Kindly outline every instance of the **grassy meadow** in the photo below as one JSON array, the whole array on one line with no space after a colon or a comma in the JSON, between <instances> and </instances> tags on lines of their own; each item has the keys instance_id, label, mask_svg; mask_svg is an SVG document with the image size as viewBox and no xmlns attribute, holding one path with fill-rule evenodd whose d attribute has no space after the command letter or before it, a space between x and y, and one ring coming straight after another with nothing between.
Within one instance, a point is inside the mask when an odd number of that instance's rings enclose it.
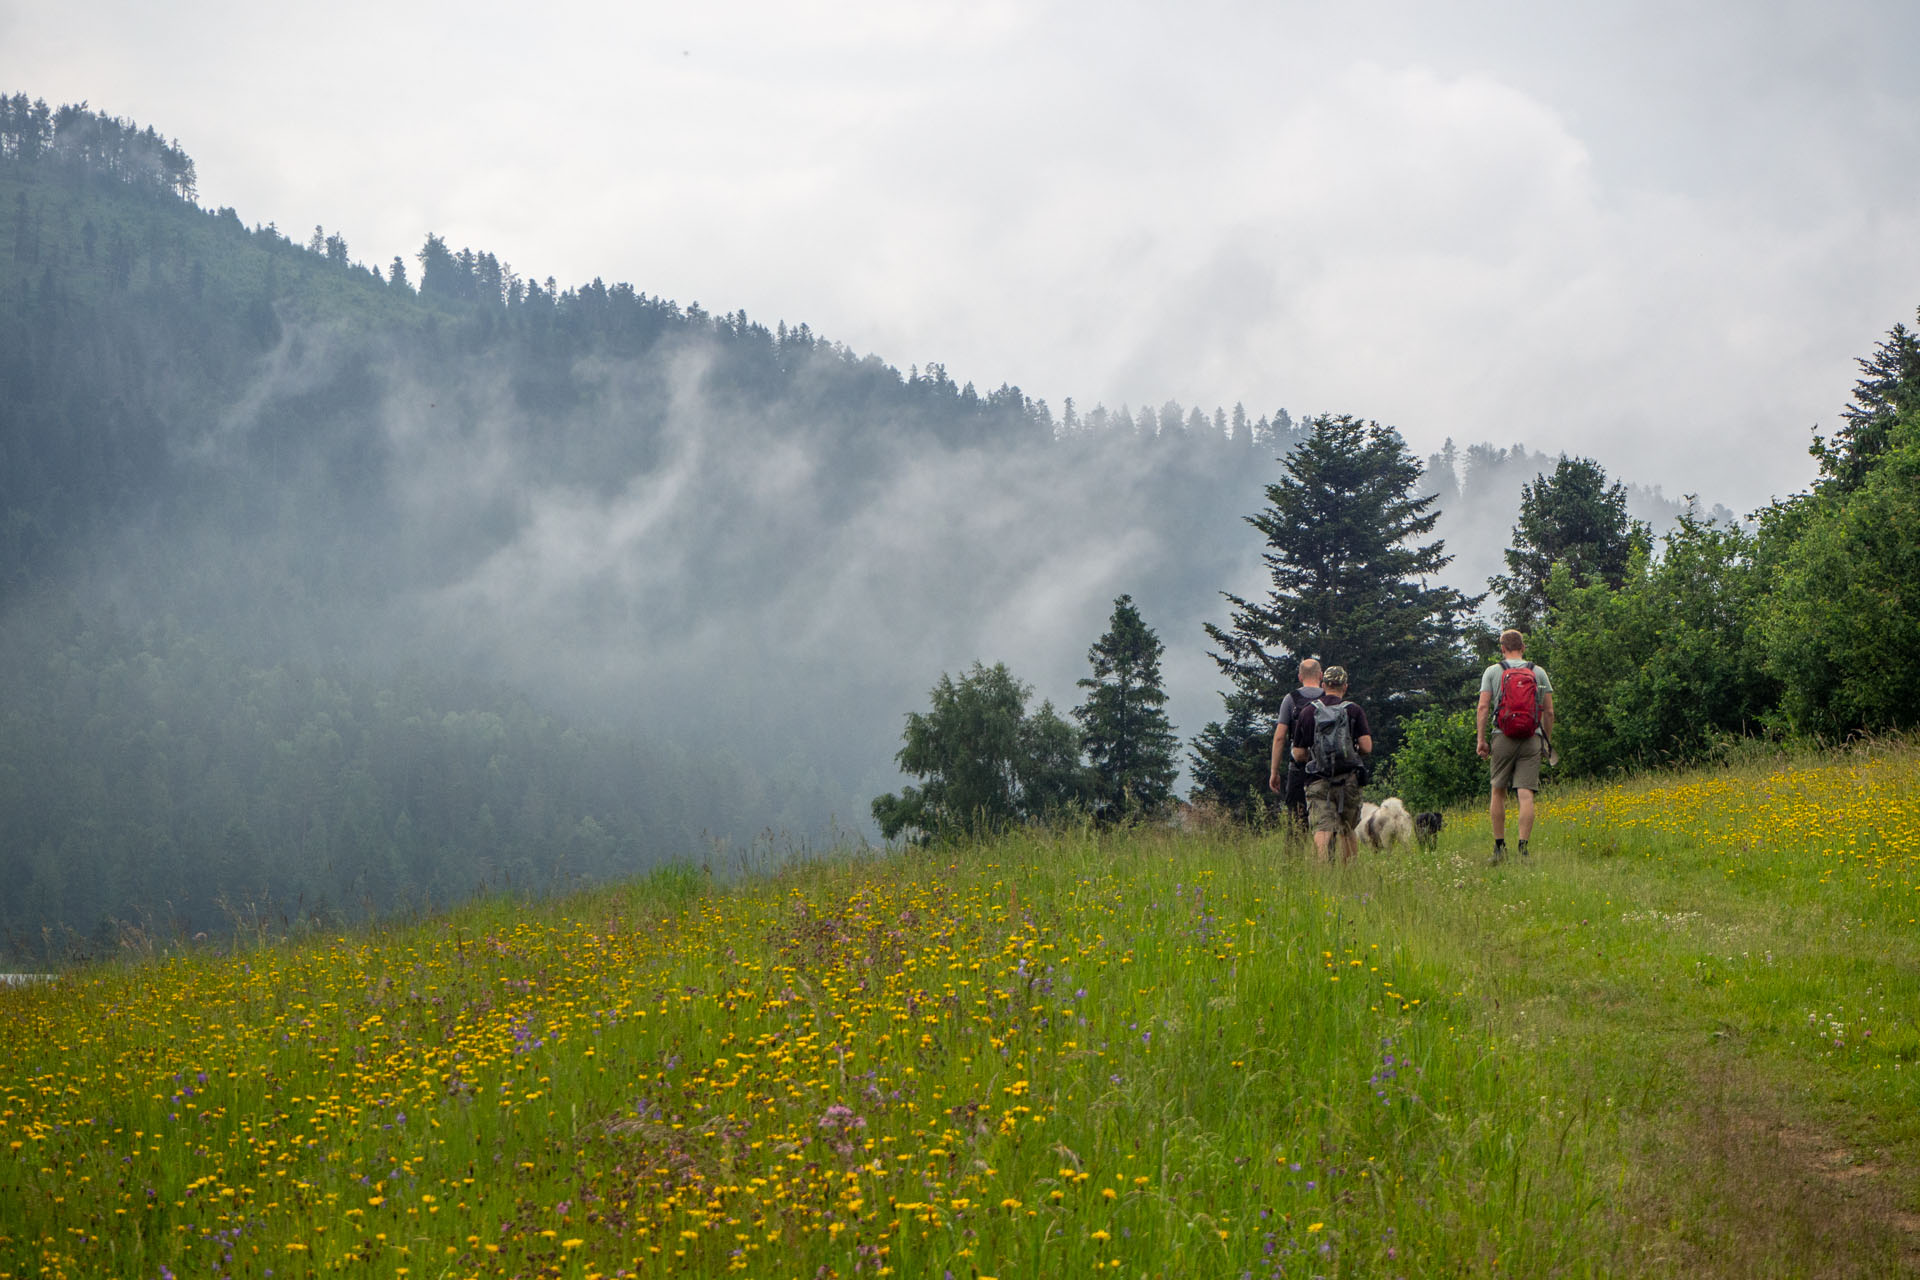
<instances>
[{"instance_id":1,"label":"grassy meadow","mask_svg":"<svg viewBox=\"0 0 1920 1280\"><path fill-rule=\"evenodd\" d=\"M1920 1268L1920 754L1899 743L1547 794L1532 858L1489 869L1485 813L1452 813L1439 845L1320 867L1286 840L1235 833L1034 833L967 850L846 855L718 886L687 870L548 903L485 901L444 917L332 938L193 946L0 992L0 1278L224 1276L1015 1276L1898 1275Z\"/></svg>"}]
</instances>

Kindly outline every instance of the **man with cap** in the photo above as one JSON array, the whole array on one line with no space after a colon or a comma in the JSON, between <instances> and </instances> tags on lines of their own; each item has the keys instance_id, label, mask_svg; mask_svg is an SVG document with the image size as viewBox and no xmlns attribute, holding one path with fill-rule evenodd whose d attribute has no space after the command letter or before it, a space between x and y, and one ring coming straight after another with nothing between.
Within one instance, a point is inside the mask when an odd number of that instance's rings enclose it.
<instances>
[{"instance_id":1,"label":"man with cap","mask_svg":"<svg viewBox=\"0 0 1920 1280\"><path fill-rule=\"evenodd\" d=\"M1325 669L1322 682L1326 693L1319 702L1306 704L1297 716L1291 735L1293 758L1305 766L1307 779L1305 794L1317 853L1331 861L1334 837L1339 836L1342 859L1351 859L1357 851L1356 829L1360 813L1365 771L1361 758L1371 754L1373 744L1364 710L1356 703L1345 701L1349 674L1340 666Z\"/></svg>"}]
</instances>

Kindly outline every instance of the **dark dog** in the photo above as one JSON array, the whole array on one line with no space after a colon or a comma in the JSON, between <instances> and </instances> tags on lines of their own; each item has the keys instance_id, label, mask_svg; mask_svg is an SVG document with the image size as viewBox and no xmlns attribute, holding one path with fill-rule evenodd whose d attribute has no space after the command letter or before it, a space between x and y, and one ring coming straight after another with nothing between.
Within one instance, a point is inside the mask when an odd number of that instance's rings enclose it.
<instances>
[{"instance_id":1,"label":"dark dog","mask_svg":"<svg viewBox=\"0 0 1920 1280\"><path fill-rule=\"evenodd\" d=\"M1433 849L1437 843L1438 836L1444 824L1443 814L1436 811L1426 811L1413 814L1413 824L1417 843L1423 849Z\"/></svg>"}]
</instances>

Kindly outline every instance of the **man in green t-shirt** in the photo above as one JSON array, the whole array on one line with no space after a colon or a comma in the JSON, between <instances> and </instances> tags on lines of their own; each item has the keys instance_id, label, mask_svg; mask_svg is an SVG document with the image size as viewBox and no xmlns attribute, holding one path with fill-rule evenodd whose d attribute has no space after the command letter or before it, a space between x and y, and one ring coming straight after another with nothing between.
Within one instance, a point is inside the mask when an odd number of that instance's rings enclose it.
<instances>
[{"instance_id":1,"label":"man in green t-shirt","mask_svg":"<svg viewBox=\"0 0 1920 1280\"><path fill-rule=\"evenodd\" d=\"M1554 719L1551 681L1545 669L1524 659L1524 636L1511 628L1500 634L1501 660L1483 671L1476 717L1476 754L1491 761L1491 789L1489 813L1494 843L1491 866L1505 861L1505 816L1507 788L1512 787L1519 795L1518 850L1521 857L1528 856L1544 745L1550 740ZM1488 730L1491 717L1496 731L1490 743Z\"/></svg>"}]
</instances>

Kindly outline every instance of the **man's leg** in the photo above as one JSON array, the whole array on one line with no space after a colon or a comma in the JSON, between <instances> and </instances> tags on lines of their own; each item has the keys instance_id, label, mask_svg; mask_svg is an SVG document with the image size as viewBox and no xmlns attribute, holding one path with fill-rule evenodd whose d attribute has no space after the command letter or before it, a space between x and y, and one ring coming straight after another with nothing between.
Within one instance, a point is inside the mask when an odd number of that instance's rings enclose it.
<instances>
[{"instance_id":1,"label":"man's leg","mask_svg":"<svg viewBox=\"0 0 1920 1280\"><path fill-rule=\"evenodd\" d=\"M1356 855L1358 850L1357 836L1349 829L1341 834L1341 843L1343 860L1351 861Z\"/></svg>"},{"instance_id":2,"label":"man's leg","mask_svg":"<svg viewBox=\"0 0 1920 1280\"><path fill-rule=\"evenodd\" d=\"M1496 784L1491 790L1489 809L1490 822L1493 836L1497 842L1504 840L1505 829L1506 787ZM1530 830L1531 814L1531 794L1522 792L1523 820Z\"/></svg>"},{"instance_id":3,"label":"man's leg","mask_svg":"<svg viewBox=\"0 0 1920 1280\"><path fill-rule=\"evenodd\" d=\"M1494 845L1488 865L1498 865L1504 862L1506 854L1504 837L1505 831L1506 790L1505 779L1497 777L1491 788L1489 813Z\"/></svg>"},{"instance_id":4,"label":"man's leg","mask_svg":"<svg viewBox=\"0 0 1920 1280\"><path fill-rule=\"evenodd\" d=\"M1329 831L1314 831L1313 836L1316 853L1320 858L1331 861L1330 849L1333 836Z\"/></svg>"},{"instance_id":5,"label":"man's leg","mask_svg":"<svg viewBox=\"0 0 1920 1280\"><path fill-rule=\"evenodd\" d=\"M1309 824L1307 802L1305 793L1306 783L1304 772L1297 763L1290 763L1285 780L1286 793L1285 801L1288 815L1297 835L1309 832Z\"/></svg>"},{"instance_id":6,"label":"man's leg","mask_svg":"<svg viewBox=\"0 0 1920 1280\"><path fill-rule=\"evenodd\" d=\"M1534 823L1535 803L1535 794L1533 790L1523 788L1518 790L1518 838L1524 844L1529 841ZM1501 831L1501 824L1496 820L1496 835Z\"/></svg>"}]
</instances>

